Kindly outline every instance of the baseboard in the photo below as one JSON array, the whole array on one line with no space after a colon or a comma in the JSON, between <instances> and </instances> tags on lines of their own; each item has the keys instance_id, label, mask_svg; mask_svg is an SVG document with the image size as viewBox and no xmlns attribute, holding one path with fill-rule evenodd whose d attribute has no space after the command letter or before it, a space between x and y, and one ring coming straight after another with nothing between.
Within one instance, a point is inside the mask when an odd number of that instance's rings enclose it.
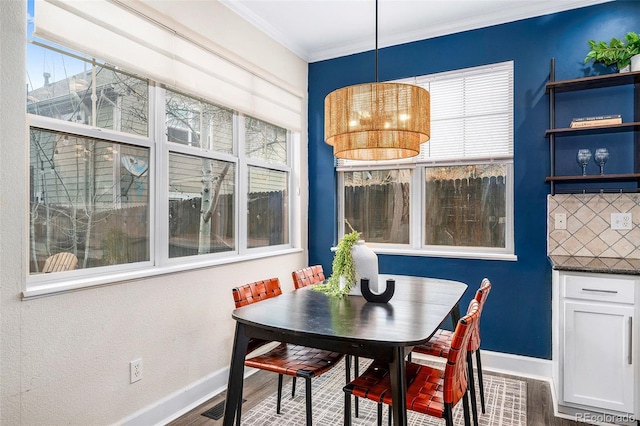
<instances>
[{"instance_id":1,"label":"baseboard","mask_svg":"<svg viewBox=\"0 0 640 426\"><path fill-rule=\"evenodd\" d=\"M540 380L550 381L552 376L552 361L549 359L544 359L483 350L481 350L481 359L483 372L484 370L498 373L507 374Z\"/></svg>"},{"instance_id":2,"label":"baseboard","mask_svg":"<svg viewBox=\"0 0 640 426\"><path fill-rule=\"evenodd\" d=\"M550 381L552 374L552 361L543 359L482 350L480 350L481 355L482 369L484 371L542 380ZM423 355L413 352L412 357L418 357L429 358Z\"/></svg>"},{"instance_id":3,"label":"baseboard","mask_svg":"<svg viewBox=\"0 0 640 426\"><path fill-rule=\"evenodd\" d=\"M225 368L202 379L129 416L117 424L125 426L133 426L164 425L190 411L225 390L228 378L228 369ZM483 371L492 372L536 379L550 381L552 364L550 360L545 360L529 357L482 350L481 355ZM255 369L245 369L245 377L255 373ZM412 356L419 358L424 357L423 355L414 353Z\"/></svg>"},{"instance_id":4,"label":"baseboard","mask_svg":"<svg viewBox=\"0 0 640 426\"><path fill-rule=\"evenodd\" d=\"M201 404L226 390L229 370L225 368L191 384L184 388L129 416L117 423L118 425L127 426L145 426L154 425L158 426L165 425L173 420L194 409ZM257 370L250 368L245 368L245 378L256 372Z\"/></svg>"}]
</instances>

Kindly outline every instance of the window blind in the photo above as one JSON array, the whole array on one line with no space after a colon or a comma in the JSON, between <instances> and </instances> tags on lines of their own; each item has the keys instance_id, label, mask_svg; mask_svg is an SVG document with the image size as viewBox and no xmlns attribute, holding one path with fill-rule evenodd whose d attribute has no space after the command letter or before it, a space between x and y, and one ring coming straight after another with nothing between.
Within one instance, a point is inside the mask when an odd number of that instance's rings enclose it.
<instances>
[{"instance_id":1,"label":"window blind","mask_svg":"<svg viewBox=\"0 0 640 426\"><path fill-rule=\"evenodd\" d=\"M513 61L400 80L399 82L414 84L421 86L428 90L431 96L431 136L429 141L422 144L420 154L412 159L380 162L371 162L365 164L378 166L409 164L428 162L472 161L512 158L513 154ZM351 168L365 165L362 161L337 160L337 167Z\"/></svg>"},{"instance_id":2,"label":"window blind","mask_svg":"<svg viewBox=\"0 0 640 426\"><path fill-rule=\"evenodd\" d=\"M57 43L177 89L200 96L211 101L295 131L302 129L303 98L218 55L207 48L141 14L108 0L74 1L48 0L35 0L35 36Z\"/></svg>"}]
</instances>

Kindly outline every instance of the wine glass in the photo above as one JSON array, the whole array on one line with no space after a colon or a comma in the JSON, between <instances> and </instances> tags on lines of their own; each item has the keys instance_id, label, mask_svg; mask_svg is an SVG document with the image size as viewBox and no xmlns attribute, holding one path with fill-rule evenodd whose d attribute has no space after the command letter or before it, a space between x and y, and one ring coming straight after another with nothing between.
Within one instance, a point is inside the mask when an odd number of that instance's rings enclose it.
<instances>
[{"instance_id":1,"label":"wine glass","mask_svg":"<svg viewBox=\"0 0 640 426\"><path fill-rule=\"evenodd\" d=\"M579 149L578 152L577 157L577 161L580 166L581 164L582 170L582 175L586 177L586 167L590 160L592 155L591 151L588 149Z\"/></svg>"},{"instance_id":2,"label":"wine glass","mask_svg":"<svg viewBox=\"0 0 640 426\"><path fill-rule=\"evenodd\" d=\"M609 158L609 152L607 148L599 148L595 150L594 160L600 167L600 174L603 175L604 173L604 164L606 163Z\"/></svg>"}]
</instances>

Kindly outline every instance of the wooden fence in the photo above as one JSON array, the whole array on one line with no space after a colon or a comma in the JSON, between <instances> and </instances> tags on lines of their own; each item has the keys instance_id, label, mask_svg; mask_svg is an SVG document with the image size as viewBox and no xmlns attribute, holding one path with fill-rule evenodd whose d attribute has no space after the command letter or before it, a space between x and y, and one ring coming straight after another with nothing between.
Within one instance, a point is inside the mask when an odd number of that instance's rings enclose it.
<instances>
[{"instance_id":1,"label":"wooden fence","mask_svg":"<svg viewBox=\"0 0 640 426\"><path fill-rule=\"evenodd\" d=\"M72 252L79 258L78 268L85 268L136 262L149 260L149 225L147 207L136 207L89 213L84 210L73 210L66 206L37 204L32 207L32 231L30 272L35 273L40 272L48 256L60 252ZM216 210L211 217L211 229L208 233L208 247L200 242L201 199L177 200L169 202L169 257L191 256L200 253L214 253L236 249L235 224L236 219L234 195L229 194L220 196ZM288 226L288 207L284 193L280 191L251 193L248 208L248 248L284 244L289 241Z\"/></svg>"},{"instance_id":2,"label":"wooden fence","mask_svg":"<svg viewBox=\"0 0 640 426\"><path fill-rule=\"evenodd\" d=\"M425 229L425 239L422 244L479 247L505 247L506 193L504 176L492 177L461 179L445 179L426 182L426 198L424 223ZM359 186L349 186L345 188L345 216L354 229L363 232L363 239L374 242L409 244L409 184L387 183Z\"/></svg>"},{"instance_id":3,"label":"wooden fence","mask_svg":"<svg viewBox=\"0 0 640 426\"><path fill-rule=\"evenodd\" d=\"M32 206L31 215L32 225L30 267L30 272L40 272L48 256L61 252L71 252L79 258L78 268L85 268L149 260L149 235L148 208L144 206L89 213L80 209L74 210L67 206L37 204Z\"/></svg>"}]
</instances>

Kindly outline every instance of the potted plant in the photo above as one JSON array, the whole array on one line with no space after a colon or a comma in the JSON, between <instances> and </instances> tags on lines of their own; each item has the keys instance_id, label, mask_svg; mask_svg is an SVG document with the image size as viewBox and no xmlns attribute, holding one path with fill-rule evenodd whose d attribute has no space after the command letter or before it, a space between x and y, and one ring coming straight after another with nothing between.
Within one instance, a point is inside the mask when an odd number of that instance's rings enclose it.
<instances>
[{"instance_id":1,"label":"potted plant","mask_svg":"<svg viewBox=\"0 0 640 426\"><path fill-rule=\"evenodd\" d=\"M311 288L333 296L339 296L348 294L355 283L356 277L356 272L355 263L352 256L351 249L359 240L361 233L353 230L351 233L345 235L338 243L332 265L332 275L328 278L326 283L317 285ZM344 285L340 286L340 277L344 277Z\"/></svg>"},{"instance_id":2,"label":"potted plant","mask_svg":"<svg viewBox=\"0 0 640 426\"><path fill-rule=\"evenodd\" d=\"M616 65L620 73L624 72L631 62L631 58L640 54L640 36L634 32L628 32L623 39L612 38L609 43L602 41L588 40L590 50L584 60L585 63L592 60L597 63L602 63L607 66ZM633 59L635 65L636 58Z\"/></svg>"},{"instance_id":3,"label":"potted plant","mask_svg":"<svg viewBox=\"0 0 640 426\"><path fill-rule=\"evenodd\" d=\"M344 235L337 245L332 265L332 274L328 279L326 283L313 286L313 288L317 290L333 296L339 296L351 294L356 295L361 295L360 282L361 278L366 278L370 280L370 286L374 291L378 291L378 259L376 254L370 248L365 245L365 241L360 239L361 233L354 230L347 220L347 224L351 229L351 233Z\"/></svg>"}]
</instances>

